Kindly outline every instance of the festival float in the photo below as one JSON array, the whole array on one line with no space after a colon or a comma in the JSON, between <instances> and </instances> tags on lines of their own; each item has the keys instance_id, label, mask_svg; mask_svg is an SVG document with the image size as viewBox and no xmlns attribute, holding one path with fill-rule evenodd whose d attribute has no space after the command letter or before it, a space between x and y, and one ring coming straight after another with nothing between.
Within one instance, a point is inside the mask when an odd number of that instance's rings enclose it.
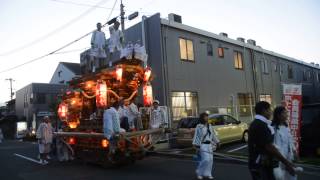
<instances>
[{"instance_id":1,"label":"festival float","mask_svg":"<svg viewBox=\"0 0 320 180\"><path fill-rule=\"evenodd\" d=\"M137 97L139 93L143 95L143 102L145 107L150 106L153 100L151 81L153 77L151 68L144 65L147 57L143 46L136 45L135 47L123 48L120 59L114 62L112 66L105 68L98 72L85 74L69 82L69 88L64 94L58 107L58 115L63 127L61 132L57 132L56 135L60 141L66 146L71 157L97 163L105 166L130 163L143 158L148 150L156 141L152 138L148 138L153 134L160 134L164 133L164 128L154 129L148 129L148 116L143 116L142 119L143 128L138 130L134 129L128 132L120 133L116 141L116 151L111 153L109 140L104 137L103 130L103 111L112 105L116 101L122 100L131 102Z\"/></svg>"}]
</instances>

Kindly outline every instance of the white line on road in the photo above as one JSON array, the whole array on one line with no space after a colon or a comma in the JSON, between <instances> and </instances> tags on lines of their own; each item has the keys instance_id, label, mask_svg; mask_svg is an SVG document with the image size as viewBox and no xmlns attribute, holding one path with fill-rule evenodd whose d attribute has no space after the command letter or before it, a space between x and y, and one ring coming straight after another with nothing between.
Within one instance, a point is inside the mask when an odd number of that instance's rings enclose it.
<instances>
[{"instance_id":1,"label":"white line on road","mask_svg":"<svg viewBox=\"0 0 320 180\"><path fill-rule=\"evenodd\" d=\"M18 154L15 153L14 155L21 158L34 162L38 164L42 164L40 162L36 160L22 155Z\"/></svg>"},{"instance_id":2,"label":"white line on road","mask_svg":"<svg viewBox=\"0 0 320 180\"><path fill-rule=\"evenodd\" d=\"M228 152L234 152L247 147L247 145L242 145L244 146L238 147L238 148L227 151Z\"/></svg>"}]
</instances>

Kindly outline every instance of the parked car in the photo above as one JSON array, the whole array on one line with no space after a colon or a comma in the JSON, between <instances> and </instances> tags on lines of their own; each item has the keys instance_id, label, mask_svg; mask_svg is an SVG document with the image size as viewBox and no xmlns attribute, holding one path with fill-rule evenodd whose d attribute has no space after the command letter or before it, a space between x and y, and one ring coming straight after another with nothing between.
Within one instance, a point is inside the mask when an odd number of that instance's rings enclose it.
<instances>
[{"instance_id":1,"label":"parked car","mask_svg":"<svg viewBox=\"0 0 320 180\"><path fill-rule=\"evenodd\" d=\"M212 125L216 132L221 144L224 144L236 141L240 141L247 142L248 138L248 124L245 123L240 121L229 115L225 114L211 114L210 113L208 122ZM191 146L195 128L196 126L199 122L199 118L195 117L189 117L187 118L182 118L179 122L177 128L177 137L176 142L178 146Z\"/></svg>"}]
</instances>

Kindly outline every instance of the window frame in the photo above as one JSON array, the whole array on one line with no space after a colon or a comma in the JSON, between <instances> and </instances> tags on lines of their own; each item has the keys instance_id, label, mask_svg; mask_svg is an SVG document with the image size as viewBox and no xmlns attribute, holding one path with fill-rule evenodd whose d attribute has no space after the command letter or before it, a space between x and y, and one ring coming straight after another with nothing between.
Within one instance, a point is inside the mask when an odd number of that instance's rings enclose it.
<instances>
[{"instance_id":1,"label":"window frame","mask_svg":"<svg viewBox=\"0 0 320 180\"><path fill-rule=\"evenodd\" d=\"M265 101L271 104L272 104L272 95L270 94L260 94L259 97L259 101ZM267 100L269 97L270 101Z\"/></svg>"},{"instance_id":2,"label":"window frame","mask_svg":"<svg viewBox=\"0 0 320 180\"><path fill-rule=\"evenodd\" d=\"M191 109L191 110L195 112L196 113L192 113L193 115L191 116L198 116L199 106L198 93L194 91L172 91L171 94L171 101L172 119L174 121L179 121L184 116L174 116L174 108L182 109L186 112ZM183 97L183 105L181 106L174 106L173 99L175 97ZM193 106L189 107L188 108L187 99L188 97L193 98L195 98L195 101L192 103L195 103L195 109L193 109ZM174 96L174 93L183 93L183 96L177 96L179 95ZM190 93L190 96L187 96L187 93ZM191 100L193 100L192 98ZM188 115L187 116L188 118Z\"/></svg>"},{"instance_id":3,"label":"window frame","mask_svg":"<svg viewBox=\"0 0 320 180\"><path fill-rule=\"evenodd\" d=\"M224 58L224 48L222 47L218 47L217 50L217 54L219 58ZM220 52L220 50L221 50L221 51Z\"/></svg>"},{"instance_id":4,"label":"window frame","mask_svg":"<svg viewBox=\"0 0 320 180\"><path fill-rule=\"evenodd\" d=\"M243 54L241 51L234 50L234 55L233 53L234 61L234 68L238 70L244 70L244 67ZM240 56L240 61L239 59ZM241 63L241 68L240 66Z\"/></svg>"},{"instance_id":5,"label":"window frame","mask_svg":"<svg viewBox=\"0 0 320 180\"><path fill-rule=\"evenodd\" d=\"M213 50L213 46L209 41L207 44L207 56L213 56L214 55Z\"/></svg>"},{"instance_id":6,"label":"window frame","mask_svg":"<svg viewBox=\"0 0 320 180\"><path fill-rule=\"evenodd\" d=\"M294 79L293 70L293 66L288 64L287 65L287 75L288 79Z\"/></svg>"},{"instance_id":7,"label":"window frame","mask_svg":"<svg viewBox=\"0 0 320 180\"><path fill-rule=\"evenodd\" d=\"M179 44L180 60L182 61L191 62L195 62L195 56L194 51L195 53L194 48L194 43L192 39L185 38L183 37L179 37ZM181 40L184 40L185 42L186 48L185 46L185 51L186 59L183 58L182 55ZM190 57L189 59L188 48L188 42L191 42L192 46L192 60Z\"/></svg>"}]
</instances>

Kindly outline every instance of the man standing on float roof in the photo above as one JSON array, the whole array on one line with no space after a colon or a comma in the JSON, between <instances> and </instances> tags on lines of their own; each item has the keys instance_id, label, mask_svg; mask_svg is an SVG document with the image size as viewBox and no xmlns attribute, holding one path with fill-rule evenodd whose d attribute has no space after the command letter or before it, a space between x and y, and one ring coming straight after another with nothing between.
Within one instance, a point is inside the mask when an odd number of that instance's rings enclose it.
<instances>
[{"instance_id":1,"label":"man standing on float roof","mask_svg":"<svg viewBox=\"0 0 320 180\"><path fill-rule=\"evenodd\" d=\"M92 34L91 41L90 60L90 64L92 64L92 72L95 72L96 67L102 63L99 63L100 59L105 59L106 57L105 49L104 49L106 46L106 42L105 33L101 31L101 27L102 27L101 23L97 23L97 30L95 30Z\"/></svg>"}]
</instances>

